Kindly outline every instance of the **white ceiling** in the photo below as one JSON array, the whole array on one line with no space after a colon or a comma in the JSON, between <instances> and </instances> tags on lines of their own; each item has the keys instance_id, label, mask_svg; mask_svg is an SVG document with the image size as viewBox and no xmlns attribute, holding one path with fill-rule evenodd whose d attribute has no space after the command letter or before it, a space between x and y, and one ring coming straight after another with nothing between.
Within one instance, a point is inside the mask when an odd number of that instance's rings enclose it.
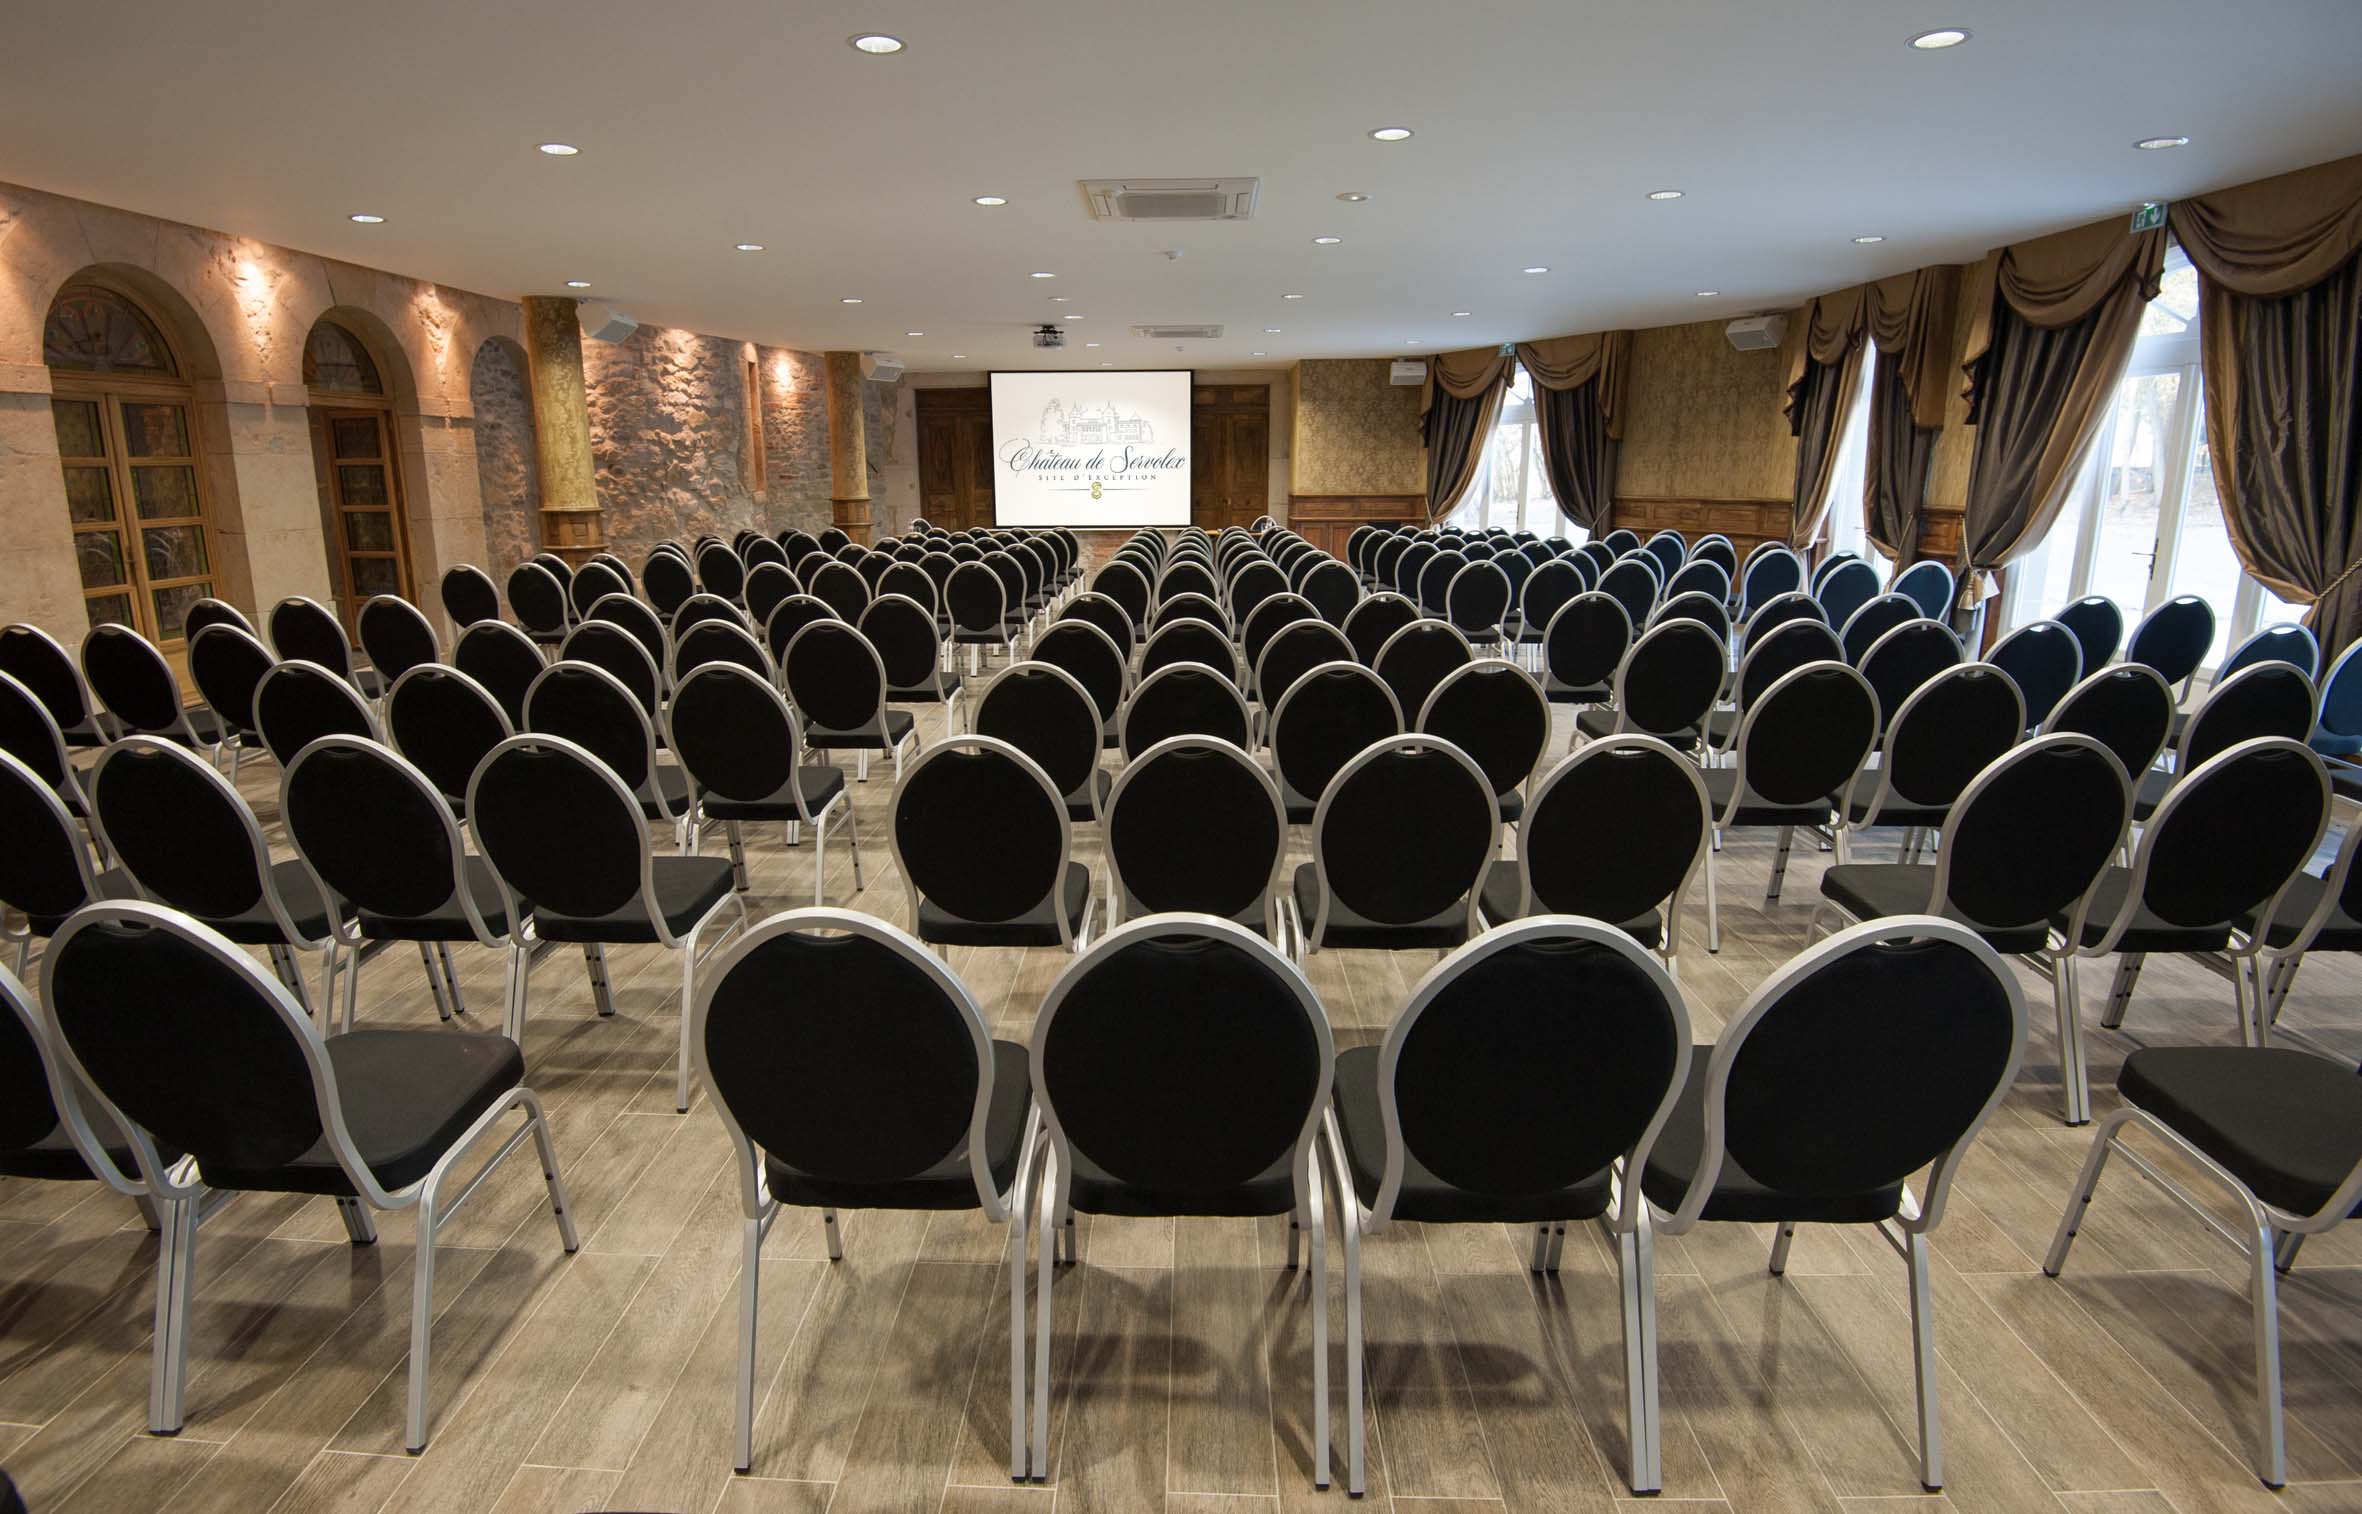
<instances>
[{"instance_id":1,"label":"white ceiling","mask_svg":"<svg viewBox=\"0 0 2362 1514\"><path fill-rule=\"evenodd\" d=\"M797 347L890 349L918 368L1279 365L1303 356L1378 355L1746 312L2164 199L2362 150L2362 4L2344 0L1365 0L430 0L370 6L279 0L212 5L50 0L11 13L0 50L0 178L496 294L559 293L569 277L643 321ZM1165 226L1093 224L1075 182L1084 177L1260 175L1261 207L1252 223ZM1132 322L1223 322L1230 334L1180 352L1128 336ZM1944 23L1971 28L1973 41L1942 53L1910 50L1907 36ZM1036 354L1027 328L1067 312L1068 351ZM869 58L845 40L867 30L905 37L903 54ZM2135 152L2137 137L2190 136L2173 152ZM1364 133L1396 123L1417 137L1383 146ZM549 139L581 146L571 160L536 152Z\"/></svg>"}]
</instances>

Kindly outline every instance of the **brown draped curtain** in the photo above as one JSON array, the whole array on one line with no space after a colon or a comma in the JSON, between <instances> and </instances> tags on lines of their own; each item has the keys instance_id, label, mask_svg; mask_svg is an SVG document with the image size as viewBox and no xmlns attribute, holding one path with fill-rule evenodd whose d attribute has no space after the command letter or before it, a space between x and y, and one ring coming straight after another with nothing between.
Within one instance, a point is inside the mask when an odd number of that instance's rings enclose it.
<instances>
[{"instance_id":1,"label":"brown draped curtain","mask_svg":"<svg viewBox=\"0 0 2362 1514\"><path fill-rule=\"evenodd\" d=\"M2157 294L2165 247L2162 229L2132 234L2115 219L1998 250L1970 294L1973 305L1963 364L1969 424L1974 427L1959 576L1968 605L1981 599L1986 575L2036 548L2053 525L2085 462L2128 359L2144 304Z\"/></svg>"},{"instance_id":2,"label":"brown draped curtain","mask_svg":"<svg viewBox=\"0 0 2362 1514\"><path fill-rule=\"evenodd\" d=\"M1576 526L1596 536L1610 527L1618 447L1622 434L1630 366L1631 332L1619 331L1518 344L1516 354L1533 384L1539 449L1559 510Z\"/></svg>"},{"instance_id":3,"label":"brown draped curtain","mask_svg":"<svg viewBox=\"0 0 2362 1514\"><path fill-rule=\"evenodd\" d=\"M2332 657L2362 632L2362 370L2362 155L2177 203L2169 210L2169 225L2200 275L2201 358L2215 483L2235 551L2248 571L2280 597L2311 604L2306 621Z\"/></svg>"},{"instance_id":4,"label":"brown draped curtain","mask_svg":"<svg viewBox=\"0 0 2362 1514\"><path fill-rule=\"evenodd\" d=\"M1791 391L1789 421L1798 443L1789 545L1801 551L1820 541L1832 503L1831 492L1837 456L1858 394L1863 348L1858 342L1845 345L1831 360L1807 355L1801 380Z\"/></svg>"},{"instance_id":5,"label":"brown draped curtain","mask_svg":"<svg viewBox=\"0 0 2362 1514\"><path fill-rule=\"evenodd\" d=\"M1497 346L1439 354L1429 360L1424 402L1423 437L1427 452L1426 518L1432 523L1446 517L1467 493L1481 468L1484 450L1496 424L1511 375L1510 359Z\"/></svg>"}]
</instances>

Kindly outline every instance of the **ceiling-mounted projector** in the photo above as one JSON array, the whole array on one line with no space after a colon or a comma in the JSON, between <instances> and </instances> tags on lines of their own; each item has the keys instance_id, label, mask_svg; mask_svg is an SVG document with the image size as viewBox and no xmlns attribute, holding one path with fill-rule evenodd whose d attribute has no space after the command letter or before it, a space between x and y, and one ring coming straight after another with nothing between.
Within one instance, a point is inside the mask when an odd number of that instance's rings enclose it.
<instances>
[{"instance_id":1,"label":"ceiling-mounted projector","mask_svg":"<svg viewBox=\"0 0 2362 1514\"><path fill-rule=\"evenodd\" d=\"M1731 322L1725 328L1726 338L1734 349L1741 351L1760 351L1779 347L1783 341L1787 323L1785 317L1777 314L1748 316Z\"/></svg>"},{"instance_id":2,"label":"ceiling-mounted projector","mask_svg":"<svg viewBox=\"0 0 2362 1514\"><path fill-rule=\"evenodd\" d=\"M889 354L876 352L864 352L861 357L860 364L864 378L882 384L894 383L901 378L905 370L905 363L900 357Z\"/></svg>"},{"instance_id":3,"label":"ceiling-mounted projector","mask_svg":"<svg viewBox=\"0 0 2362 1514\"><path fill-rule=\"evenodd\" d=\"M583 336L589 340L618 344L627 339L637 328L637 322L618 309L602 304L595 305L585 298L578 306L578 317Z\"/></svg>"},{"instance_id":4,"label":"ceiling-mounted projector","mask_svg":"<svg viewBox=\"0 0 2362 1514\"><path fill-rule=\"evenodd\" d=\"M1058 349L1064 346L1064 331L1053 323L1043 323L1032 332L1032 345L1039 349Z\"/></svg>"}]
</instances>

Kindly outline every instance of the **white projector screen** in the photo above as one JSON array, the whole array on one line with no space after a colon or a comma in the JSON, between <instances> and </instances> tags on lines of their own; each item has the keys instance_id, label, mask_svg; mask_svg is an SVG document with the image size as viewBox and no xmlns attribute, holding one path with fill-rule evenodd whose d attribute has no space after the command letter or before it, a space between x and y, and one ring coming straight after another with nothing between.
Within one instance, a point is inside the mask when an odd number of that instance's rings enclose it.
<instances>
[{"instance_id":1,"label":"white projector screen","mask_svg":"<svg viewBox=\"0 0 2362 1514\"><path fill-rule=\"evenodd\" d=\"M998 524L1031 527L1186 526L1190 521L1191 374L1185 371L995 372L990 376L995 458L994 504Z\"/></svg>"}]
</instances>

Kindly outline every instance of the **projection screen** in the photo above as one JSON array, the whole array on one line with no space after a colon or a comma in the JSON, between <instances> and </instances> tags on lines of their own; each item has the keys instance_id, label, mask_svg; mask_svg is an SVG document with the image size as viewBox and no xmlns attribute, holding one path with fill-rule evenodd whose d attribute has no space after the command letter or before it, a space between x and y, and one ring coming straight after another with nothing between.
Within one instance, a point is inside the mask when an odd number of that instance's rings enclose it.
<instances>
[{"instance_id":1,"label":"projection screen","mask_svg":"<svg viewBox=\"0 0 2362 1514\"><path fill-rule=\"evenodd\" d=\"M1190 520L1191 374L1185 371L996 372L991 375L996 520L1002 525L1036 527L1186 526Z\"/></svg>"}]
</instances>

